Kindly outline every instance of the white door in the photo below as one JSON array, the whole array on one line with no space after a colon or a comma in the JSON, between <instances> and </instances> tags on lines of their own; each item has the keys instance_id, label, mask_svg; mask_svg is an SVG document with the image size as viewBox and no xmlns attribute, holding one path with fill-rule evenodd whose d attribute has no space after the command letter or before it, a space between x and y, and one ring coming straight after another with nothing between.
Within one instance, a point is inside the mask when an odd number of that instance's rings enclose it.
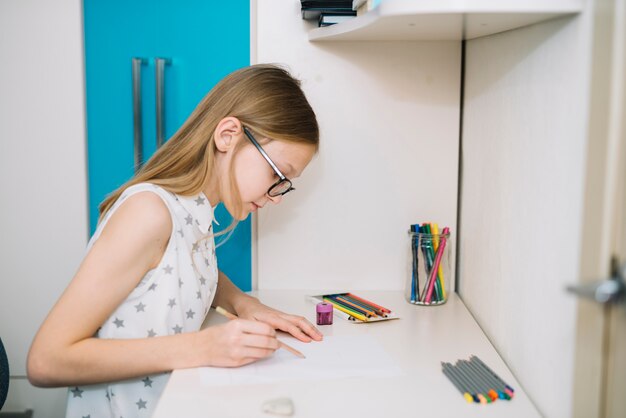
<instances>
[{"instance_id":1,"label":"white door","mask_svg":"<svg viewBox=\"0 0 626 418\"><path fill-rule=\"evenodd\" d=\"M590 117L587 159L580 282L575 291L582 296L578 305L577 341L575 363L573 407L575 417L626 418L626 268L626 0L597 1L595 12Z\"/></svg>"}]
</instances>

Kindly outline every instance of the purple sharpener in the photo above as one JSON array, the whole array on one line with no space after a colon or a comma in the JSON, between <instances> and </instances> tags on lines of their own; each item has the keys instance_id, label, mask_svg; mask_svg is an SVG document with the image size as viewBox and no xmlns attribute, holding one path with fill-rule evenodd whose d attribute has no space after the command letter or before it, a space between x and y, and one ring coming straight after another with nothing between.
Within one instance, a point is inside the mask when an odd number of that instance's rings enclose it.
<instances>
[{"instance_id":1,"label":"purple sharpener","mask_svg":"<svg viewBox=\"0 0 626 418\"><path fill-rule=\"evenodd\" d=\"M333 321L333 305L325 302L321 302L316 305L316 311L317 325L332 325Z\"/></svg>"}]
</instances>

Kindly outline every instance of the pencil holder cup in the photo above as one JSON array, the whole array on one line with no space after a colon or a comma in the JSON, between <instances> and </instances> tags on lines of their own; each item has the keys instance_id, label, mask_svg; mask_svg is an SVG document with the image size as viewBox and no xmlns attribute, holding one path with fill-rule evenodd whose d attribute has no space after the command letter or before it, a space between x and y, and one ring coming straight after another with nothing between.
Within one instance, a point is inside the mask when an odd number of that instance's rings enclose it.
<instances>
[{"instance_id":1,"label":"pencil holder cup","mask_svg":"<svg viewBox=\"0 0 626 418\"><path fill-rule=\"evenodd\" d=\"M444 304L447 300L449 289L449 283L451 271L450 266L450 233L432 234L409 231L408 283L406 289L406 298L411 304L433 306Z\"/></svg>"}]
</instances>

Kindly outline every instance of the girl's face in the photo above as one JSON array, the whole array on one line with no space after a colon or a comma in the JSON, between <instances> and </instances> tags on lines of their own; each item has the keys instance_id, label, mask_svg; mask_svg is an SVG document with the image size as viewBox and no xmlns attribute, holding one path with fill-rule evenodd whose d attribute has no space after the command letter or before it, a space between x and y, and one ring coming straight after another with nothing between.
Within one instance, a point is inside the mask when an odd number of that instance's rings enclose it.
<instances>
[{"instance_id":1,"label":"girl's face","mask_svg":"<svg viewBox=\"0 0 626 418\"><path fill-rule=\"evenodd\" d=\"M279 179L278 175L261 153L244 134L239 140L246 141L245 145L238 152L232 161L242 207L242 212L238 214L231 214L240 220L245 219L249 213L254 212L269 203L279 204L283 196L270 197L267 192ZM267 138L255 138L270 159L284 176L293 182L299 177L312 158L316 149L310 144L296 143L277 140L268 141Z\"/></svg>"}]
</instances>

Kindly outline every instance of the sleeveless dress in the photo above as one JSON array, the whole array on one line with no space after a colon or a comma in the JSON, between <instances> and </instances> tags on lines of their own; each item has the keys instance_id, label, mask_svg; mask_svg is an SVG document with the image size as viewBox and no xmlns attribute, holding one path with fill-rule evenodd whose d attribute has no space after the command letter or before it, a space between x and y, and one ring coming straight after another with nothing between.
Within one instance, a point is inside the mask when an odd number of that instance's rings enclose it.
<instances>
[{"instance_id":1,"label":"sleeveless dress","mask_svg":"<svg viewBox=\"0 0 626 418\"><path fill-rule=\"evenodd\" d=\"M96 338L116 339L146 338L198 331L210 307L217 288L218 274L212 224L214 211L204 193L190 197L173 194L158 186L148 183L140 183L126 189L98 226L88 245L87 250L92 247L110 218L128 197L140 192L152 192L161 197L170 212L172 223L172 233L163 256L157 267L147 272L135 288L97 331ZM112 383L69 387L66 418L114 418L149 417L153 413L159 398L169 378L170 373L160 373Z\"/></svg>"}]
</instances>

